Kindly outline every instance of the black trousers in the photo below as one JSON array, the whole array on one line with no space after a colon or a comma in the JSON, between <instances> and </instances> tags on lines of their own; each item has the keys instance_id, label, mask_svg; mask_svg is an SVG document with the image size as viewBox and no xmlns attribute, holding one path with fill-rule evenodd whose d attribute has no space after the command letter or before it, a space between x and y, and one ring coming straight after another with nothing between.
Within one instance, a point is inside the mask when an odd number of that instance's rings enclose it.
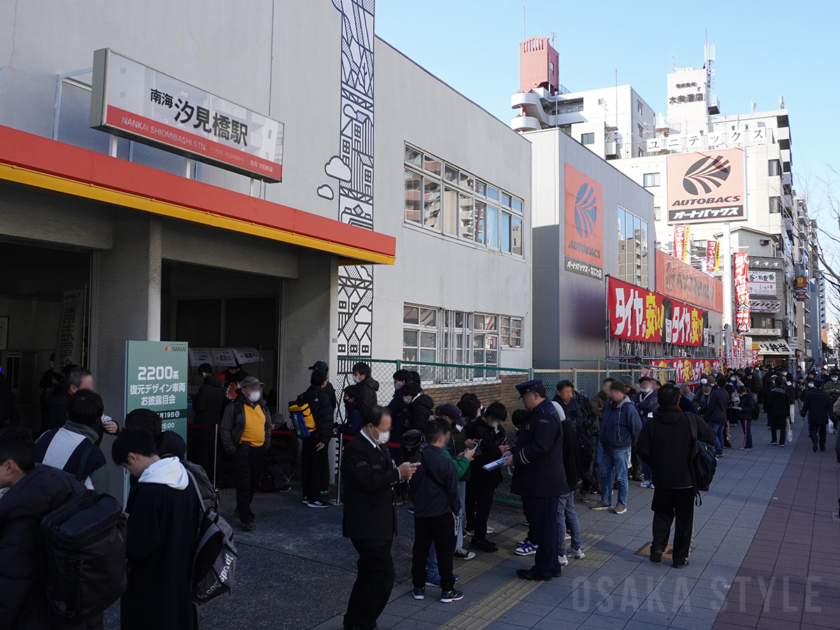
<instances>
[{"instance_id":1,"label":"black trousers","mask_svg":"<svg viewBox=\"0 0 840 630\"><path fill-rule=\"evenodd\" d=\"M478 486L474 488L474 504L475 508L473 524L475 528L473 538L475 540L482 541L486 540L487 532L487 524L493 501L494 495L494 487Z\"/></svg>"},{"instance_id":2,"label":"black trousers","mask_svg":"<svg viewBox=\"0 0 840 630\"><path fill-rule=\"evenodd\" d=\"M813 443L819 443L819 447L821 451L825 450L827 430L827 424L809 424L809 436Z\"/></svg>"},{"instance_id":3,"label":"black trousers","mask_svg":"<svg viewBox=\"0 0 840 630\"><path fill-rule=\"evenodd\" d=\"M532 573L543 578L548 578L560 574L561 566L558 561L558 531L557 514L559 497L538 497L528 496L526 504L523 496L523 503L526 507L530 528L529 539L531 543L538 546L534 565L531 569Z\"/></svg>"},{"instance_id":4,"label":"black trousers","mask_svg":"<svg viewBox=\"0 0 840 630\"><path fill-rule=\"evenodd\" d=\"M211 481L213 481L214 461L215 427L212 429L198 428L188 429L187 439L189 454L189 460L202 466L207 474Z\"/></svg>"},{"instance_id":5,"label":"black trousers","mask_svg":"<svg viewBox=\"0 0 840 630\"><path fill-rule=\"evenodd\" d=\"M694 490L690 488L684 489L666 489L655 487L652 504L653 516L653 538L652 549L664 551L668 543L672 522L676 521L674 527L673 560L686 560L689 554L693 526L694 508Z\"/></svg>"},{"instance_id":6,"label":"black trousers","mask_svg":"<svg viewBox=\"0 0 840 630\"><path fill-rule=\"evenodd\" d=\"M265 449L261 447L252 447L248 442L240 444L232 457L236 483L236 501L240 519L242 523L252 522L255 516L251 508L251 504L255 490L261 478L265 456Z\"/></svg>"},{"instance_id":7,"label":"black trousers","mask_svg":"<svg viewBox=\"0 0 840 630\"><path fill-rule=\"evenodd\" d=\"M378 619L388 602L394 585L395 573L391 552L393 539L372 540L350 539L359 555L357 566L358 571L344 618L344 629L349 630L372 630L376 627Z\"/></svg>"},{"instance_id":8,"label":"black trousers","mask_svg":"<svg viewBox=\"0 0 840 630\"><path fill-rule=\"evenodd\" d=\"M439 574L441 578L441 588L443 592L453 590L455 582L453 572L453 556L456 544L455 523L453 515L449 512L435 517L414 517L415 535L412 557L412 580L415 588L424 587L426 580L426 566L431 544L434 543L438 561Z\"/></svg>"},{"instance_id":9,"label":"black trousers","mask_svg":"<svg viewBox=\"0 0 840 630\"><path fill-rule=\"evenodd\" d=\"M328 443L319 452L316 448L320 441L316 435L303 439L301 455L301 467L302 487L304 498L310 501L320 500L322 493L328 492L329 486L329 468L328 453L329 447Z\"/></svg>"}]
</instances>

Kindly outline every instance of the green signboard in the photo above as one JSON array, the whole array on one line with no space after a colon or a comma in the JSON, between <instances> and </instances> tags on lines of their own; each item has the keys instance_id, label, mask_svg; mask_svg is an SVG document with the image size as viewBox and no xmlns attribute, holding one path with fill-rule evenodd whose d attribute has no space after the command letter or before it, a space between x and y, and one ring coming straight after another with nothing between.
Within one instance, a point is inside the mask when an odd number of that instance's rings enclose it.
<instances>
[{"instance_id":1,"label":"green signboard","mask_svg":"<svg viewBox=\"0 0 840 630\"><path fill-rule=\"evenodd\" d=\"M139 408L149 409L159 414L162 420L162 429L176 432L187 442L187 415L188 343L179 342L126 341L126 413Z\"/></svg>"}]
</instances>

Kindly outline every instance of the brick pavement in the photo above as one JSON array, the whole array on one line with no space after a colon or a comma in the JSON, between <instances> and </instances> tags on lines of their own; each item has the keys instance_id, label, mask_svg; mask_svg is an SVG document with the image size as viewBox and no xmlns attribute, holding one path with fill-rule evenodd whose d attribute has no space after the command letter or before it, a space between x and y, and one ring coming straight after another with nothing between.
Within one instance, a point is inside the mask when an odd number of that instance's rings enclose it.
<instances>
[{"instance_id":1,"label":"brick pavement","mask_svg":"<svg viewBox=\"0 0 840 630\"><path fill-rule=\"evenodd\" d=\"M676 628L688 630L763 628L840 627L840 555L837 543L838 524L831 519L837 509L838 471L830 435L828 452L812 454L805 425L800 421L794 425L795 447L772 447L763 416L754 423L755 449L751 452L728 449L711 488L696 511L693 549L688 567L676 571L667 560L658 565L637 554L650 540L652 491L632 485L627 515L591 511L586 504L578 504L587 556L583 561L571 560L562 577L547 583L525 583L515 577L515 569L530 566L529 560L511 554L516 541L524 537L523 526L498 527L494 539L501 548L497 554L481 554L473 561L455 564L465 599L452 604L441 604L430 587L423 602L412 599L408 581L399 585L379 624L383 630L507 630L569 628ZM341 626L340 615L316 628L332 630ZM741 432L733 428L733 444L737 442Z\"/></svg>"}]
</instances>

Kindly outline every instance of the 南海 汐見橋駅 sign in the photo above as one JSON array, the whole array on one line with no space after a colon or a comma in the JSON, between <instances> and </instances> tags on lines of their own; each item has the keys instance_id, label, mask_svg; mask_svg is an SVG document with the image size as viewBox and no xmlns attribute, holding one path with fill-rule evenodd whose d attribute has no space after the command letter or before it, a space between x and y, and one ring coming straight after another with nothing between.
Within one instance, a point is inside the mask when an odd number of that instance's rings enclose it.
<instances>
[{"instance_id":1,"label":"\u5357\u6d77 \u6c50\u898b\u6a4b\u99c5 sign","mask_svg":"<svg viewBox=\"0 0 840 630\"><path fill-rule=\"evenodd\" d=\"M268 182L281 182L284 124L130 59L109 49L99 49L94 54L90 126L117 135Z\"/></svg>"}]
</instances>

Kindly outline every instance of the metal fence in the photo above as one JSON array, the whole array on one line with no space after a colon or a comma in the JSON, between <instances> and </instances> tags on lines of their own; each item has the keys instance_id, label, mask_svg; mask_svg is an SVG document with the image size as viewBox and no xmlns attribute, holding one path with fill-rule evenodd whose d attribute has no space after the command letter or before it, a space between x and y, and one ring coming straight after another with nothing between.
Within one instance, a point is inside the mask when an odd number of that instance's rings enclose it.
<instances>
[{"instance_id":1,"label":"metal fence","mask_svg":"<svg viewBox=\"0 0 840 630\"><path fill-rule=\"evenodd\" d=\"M379 382L378 401L379 405L387 405L394 396L393 375L399 369L418 371L424 392L432 398L436 407L448 403L457 403L465 392L474 393L485 407L492 402L498 401L506 406L509 416L504 426L506 433L506 443L512 447L516 442L516 433L509 414L523 406L514 385L525 380L539 379L543 381L549 398L553 398L557 383L563 380L570 380L577 391L591 399L600 389L604 379L629 376L634 384L646 373L663 382L675 377L676 370L613 360L567 360L551 362L554 367L544 369L510 368L494 366L476 366L353 357L339 357L339 379L335 385L340 397L341 390L352 383L352 366L359 361L371 366L371 377ZM510 493L512 469L507 467L503 472L503 481L495 493L496 501L516 506L521 505L520 496ZM343 405L339 404L338 414L339 422L345 422ZM340 462L341 453L337 452L336 467Z\"/></svg>"}]
</instances>

